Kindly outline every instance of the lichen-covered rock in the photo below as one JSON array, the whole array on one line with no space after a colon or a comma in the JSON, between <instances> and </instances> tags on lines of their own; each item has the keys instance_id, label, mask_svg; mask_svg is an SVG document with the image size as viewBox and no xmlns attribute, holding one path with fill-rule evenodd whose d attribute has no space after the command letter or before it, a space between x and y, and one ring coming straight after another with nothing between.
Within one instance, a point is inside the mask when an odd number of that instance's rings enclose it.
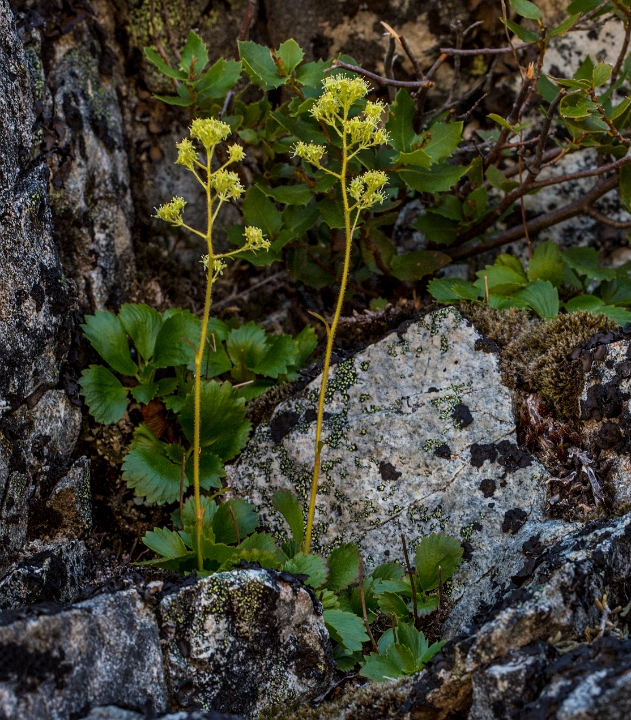
<instances>
[{"instance_id":1,"label":"lichen-covered rock","mask_svg":"<svg viewBox=\"0 0 631 720\"><path fill-rule=\"evenodd\" d=\"M67 538L77 538L84 534L92 525L92 514L90 480L90 460L84 456L75 461L69 471L54 487L46 504L49 511L57 516L60 521L56 528L56 534L60 534Z\"/></svg>"},{"instance_id":2,"label":"lichen-covered rock","mask_svg":"<svg viewBox=\"0 0 631 720\"><path fill-rule=\"evenodd\" d=\"M547 667L545 678L548 684L537 700L525 706L516 720L528 720L532 718L558 718L562 720L625 720L631 716L631 640L620 641L609 637L597 639L592 645L583 645L563 656ZM492 718L503 718L499 713Z\"/></svg>"},{"instance_id":3,"label":"lichen-covered rock","mask_svg":"<svg viewBox=\"0 0 631 720\"><path fill-rule=\"evenodd\" d=\"M200 706L205 710L235 713L253 717L263 710L310 699L328 689L332 667L328 636L317 603L309 592L291 577L271 571L244 569L210 576L163 598L159 607L159 618L165 645L165 668L170 692L180 708Z\"/></svg>"},{"instance_id":4,"label":"lichen-covered rock","mask_svg":"<svg viewBox=\"0 0 631 720\"><path fill-rule=\"evenodd\" d=\"M0 1L0 34L4 40L0 52L0 107L3 119L0 129L0 247L0 336L3 342L0 357L0 416L40 389L53 386L57 383L59 362L66 350L69 339L67 316L69 297L51 232L51 216L47 201L48 172L43 165L27 166L31 144L31 132L34 119L31 90L24 49L15 29L13 17L6 0Z\"/></svg>"},{"instance_id":5,"label":"lichen-covered rock","mask_svg":"<svg viewBox=\"0 0 631 720\"><path fill-rule=\"evenodd\" d=\"M628 511L631 507L631 361L631 345L627 339L597 347L590 369L585 378L585 386L580 402L583 431L591 457L589 464L593 476L592 483L595 487L595 496L601 507L609 503L608 509L618 512Z\"/></svg>"},{"instance_id":6,"label":"lichen-covered rock","mask_svg":"<svg viewBox=\"0 0 631 720\"><path fill-rule=\"evenodd\" d=\"M79 717L93 706L118 705L132 710L165 712L166 706L166 688L164 682L162 656L156 620L134 589L116 593L104 594L66 609L19 611L8 610L0 613L0 716L9 720L66 720Z\"/></svg>"},{"instance_id":7,"label":"lichen-covered rock","mask_svg":"<svg viewBox=\"0 0 631 720\"><path fill-rule=\"evenodd\" d=\"M495 588L519 568L520 547L537 532L545 543L572 528L560 523L545 523L545 471L529 454L517 448L510 392L502 383L496 357L478 331L453 308L429 314L340 364L331 373L325 409L324 442L314 529L314 546L325 552L341 542L358 541L369 565L402 558L401 532L412 548L427 534L443 531L465 542L465 561L454 579L453 600L467 595L465 614L472 614L479 595L492 589L476 583L496 571ZM298 494L306 507L312 468L319 377L300 395L278 406L268 425L261 425L238 461L229 469L228 486L255 503L264 523L279 537L286 533L282 518L271 507L271 497L277 488L287 488Z\"/></svg>"},{"instance_id":8,"label":"lichen-covered rock","mask_svg":"<svg viewBox=\"0 0 631 720\"><path fill-rule=\"evenodd\" d=\"M75 601L91 577L92 559L84 543L78 540L63 541L59 544L27 549L35 550L10 566L0 579L0 609L16 609L26 605L44 602L53 602L61 604L68 604Z\"/></svg>"}]
</instances>

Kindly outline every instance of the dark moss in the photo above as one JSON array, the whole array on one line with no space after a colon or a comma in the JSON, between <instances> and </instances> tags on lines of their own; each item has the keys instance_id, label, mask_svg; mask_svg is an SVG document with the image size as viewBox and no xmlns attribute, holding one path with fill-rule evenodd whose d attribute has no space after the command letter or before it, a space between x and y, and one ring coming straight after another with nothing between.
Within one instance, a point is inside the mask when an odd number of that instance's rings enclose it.
<instances>
[{"instance_id":1,"label":"dark moss","mask_svg":"<svg viewBox=\"0 0 631 720\"><path fill-rule=\"evenodd\" d=\"M469 304L460 308L464 315L471 320L486 337L500 346L500 366L504 383L512 388L538 394L552 406L557 416L575 424L579 417L578 401L583 388L583 372L580 360L572 360L570 356L575 348L584 343L599 330L613 330L618 326L610 318L585 312L561 315L551 321L531 317L528 312L517 310L498 311L483 305Z\"/></svg>"}]
</instances>

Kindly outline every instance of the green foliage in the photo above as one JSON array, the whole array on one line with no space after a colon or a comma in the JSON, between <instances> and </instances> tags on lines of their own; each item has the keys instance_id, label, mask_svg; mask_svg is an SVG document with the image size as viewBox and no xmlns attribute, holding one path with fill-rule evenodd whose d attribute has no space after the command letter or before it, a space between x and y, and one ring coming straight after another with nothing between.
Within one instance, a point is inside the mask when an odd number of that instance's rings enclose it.
<instances>
[{"instance_id":1,"label":"green foliage","mask_svg":"<svg viewBox=\"0 0 631 720\"><path fill-rule=\"evenodd\" d=\"M193 390L194 346L200 344L200 319L187 311L173 309L161 314L146 305L125 304L117 315L101 311L85 318L84 333L109 367L93 365L83 371L79 383L90 412L97 421L106 424L118 422L126 411L130 397L144 405L152 401L161 403L166 414L171 442L156 437L145 423L135 428L134 439L123 462L123 479L138 495L153 503L173 503L193 484L194 395ZM242 326L227 324L214 318L209 321L209 336L202 364L205 379L201 382L200 485L204 491L220 488L224 462L235 457L247 441L251 425L245 416L245 402L276 383L296 379L300 368L312 353L317 341L313 328L307 327L296 337L270 335L252 322ZM232 381L247 383L233 388Z\"/></svg>"},{"instance_id":2,"label":"green foliage","mask_svg":"<svg viewBox=\"0 0 631 720\"><path fill-rule=\"evenodd\" d=\"M455 278L432 279L428 285L428 290L437 301L448 304L456 303L462 300L486 303L496 309L531 309L542 318L551 319L557 316L561 308L569 313L585 310L610 317L621 325L631 321L631 311L624 309L631 306L631 281L629 277L629 268L623 266L616 270L599 266L598 251L589 247L576 247L561 251L557 245L549 241L539 245L535 250L526 271L517 257L506 254L498 255L494 264L477 273L479 279L473 283ZM561 301L559 291L568 299Z\"/></svg>"},{"instance_id":3,"label":"green foliage","mask_svg":"<svg viewBox=\"0 0 631 720\"><path fill-rule=\"evenodd\" d=\"M396 641L394 629L389 630L381 637L378 645L380 654L371 653L367 658L359 674L376 682L383 682L390 679L396 679L414 674L423 669L425 665L444 646L445 640L429 645L422 631L418 631L413 625L401 622L396 627Z\"/></svg>"}]
</instances>

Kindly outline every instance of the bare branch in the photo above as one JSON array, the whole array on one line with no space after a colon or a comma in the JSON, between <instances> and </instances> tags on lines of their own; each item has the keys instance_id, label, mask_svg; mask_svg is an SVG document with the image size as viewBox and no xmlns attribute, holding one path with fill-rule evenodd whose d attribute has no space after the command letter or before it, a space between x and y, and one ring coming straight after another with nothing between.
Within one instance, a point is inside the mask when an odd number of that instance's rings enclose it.
<instances>
[{"instance_id":1,"label":"bare branch","mask_svg":"<svg viewBox=\"0 0 631 720\"><path fill-rule=\"evenodd\" d=\"M395 79L394 76L393 66L396 55L395 54L396 42L394 37L390 36L387 51L384 60L384 70L385 76L389 79ZM392 86L388 86L388 92L389 98L391 102L395 100L396 91Z\"/></svg>"},{"instance_id":2,"label":"bare branch","mask_svg":"<svg viewBox=\"0 0 631 720\"><path fill-rule=\"evenodd\" d=\"M495 55L508 54L513 52L513 48L509 47L495 48L466 49L452 48L440 48L440 53L449 56L457 55L464 56L487 55ZM529 42L527 43L521 43L514 45L514 50L521 50L536 44L535 42Z\"/></svg>"},{"instance_id":3,"label":"bare branch","mask_svg":"<svg viewBox=\"0 0 631 720\"><path fill-rule=\"evenodd\" d=\"M249 0L242 22L242 23L238 37L238 41L246 41L249 35L250 27L252 23L257 3L257 0ZM235 57L238 59L239 55L238 50L238 44Z\"/></svg>"},{"instance_id":4,"label":"bare branch","mask_svg":"<svg viewBox=\"0 0 631 720\"><path fill-rule=\"evenodd\" d=\"M425 75L418 60L412 51L404 36L400 35L386 23L382 21L381 24L386 29L390 36L399 42L410 61L413 67L417 79L421 81L426 79Z\"/></svg>"},{"instance_id":5,"label":"bare branch","mask_svg":"<svg viewBox=\"0 0 631 720\"><path fill-rule=\"evenodd\" d=\"M543 124L535 154L534 162L530 163L526 163L526 168L529 173L535 176L539 174L541 167L545 145L549 134L550 128L554 114L561 100L566 93L563 87L550 104Z\"/></svg>"},{"instance_id":6,"label":"bare branch","mask_svg":"<svg viewBox=\"0 0 631 720\"><path fill-rule=\"evenodd\" d=\"M574 202L550 212L539 216L528 223L528 231L533 234L564 221L581 214L589 214L588 210L592 203L608 192L617 187L619 178L615 175L598 184L589 192L580 199ZM524 237L524 226L520 223L514 227L498 233L489 237L480 239L467 245L449 250L449 254L453 260L465 259L520 239Z\"/></svg>"},{"instance_id":7,"label":"bare branch","mask_svg":"<svg viewBox=\"0 0 631 720\"><path fill-rule=\"evenodd\" d=\"M335 69L340 68L348 70L364 76L383 85L397 87L418 89L425 87L431 87L435 84L429 80L421 81L400 81L380 76L358 66L352 65L339 60L335 59L331 67L325 69L324 72L329 72Z\"/></svg>"},{"instance_id":8,"label":"bare branch","mask_svg":"<svg viewBox=\"0 0 631 720\"><path fill-rule=\"evenodd\" d=\"M591 207L586 209L586 214L593 218L594 220L613 228L623 230L631 229L631 221L616 221L598 212L595 208Z\"/></svg>"}]
</instances>

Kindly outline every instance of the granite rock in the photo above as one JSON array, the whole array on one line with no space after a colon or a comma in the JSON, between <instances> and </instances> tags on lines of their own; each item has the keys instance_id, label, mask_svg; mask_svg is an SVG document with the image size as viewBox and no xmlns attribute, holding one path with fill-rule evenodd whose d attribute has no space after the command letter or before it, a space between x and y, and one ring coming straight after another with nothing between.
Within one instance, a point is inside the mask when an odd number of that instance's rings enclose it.
<instances>
[{"instance_id":1,"label":"granite rock","mask_svg":"<svg viewBox=\"0 0 631 720\"><path fill-rule=\"evenodd\" d=\"M12 720L68 720L79 717L93 706L118 705L132 710L165 712L166 708L166 691L158 627L154 614L147 608L136 590L127 590L118 593L104 594L65 609L47 606L26 611L7 610L0 614L0 716Z\"/></svg>"},{"instance_id":2,"label":"granite rock","mask_svg":"<svg viewBox=\"0 0 631 720\"><path fill-rule=\"evenodd\" d=\"M453 308L428 314L351 358L338 363L331 372L325 410L321 472L314 528L314 546L325 553L340 542L359 542L368 566L403 557L400 537L402 532L412 548L426 535L441 531L458 538L465 544L465 561L453 579L452 599L465 599L453 625L474 613L480 597L506 583L519 567L522 545L536 533L547 544L573 528L569 524L545 521L546 472L531 456L517 447L510 392L501 382L497 359L476 329ZM281 539L287 534L281 518L271 507L271 496L277 488L291 489L305 502L310 488L319 377L297 396L278 406L268 425L261 425L237 462L229 468L227 486L255 503L264 524Z\"/></svg>"},{"instance_id":3,"label":"granite rock","mask_svg":"<svg viewBox=\"0 0 631 720\"><path fill-rule=\"evenodd\" d=\"M159 607L159 619L165 644L165 667L169 689L178 706L184 709L199 706L206 711L229 712L255 718L263 710L311 699L328 689L333 667L328 638L317 601L300 583L291 577L271 571L244 569L210 576L163 598Z\"/></svg>"}]
</instances>

